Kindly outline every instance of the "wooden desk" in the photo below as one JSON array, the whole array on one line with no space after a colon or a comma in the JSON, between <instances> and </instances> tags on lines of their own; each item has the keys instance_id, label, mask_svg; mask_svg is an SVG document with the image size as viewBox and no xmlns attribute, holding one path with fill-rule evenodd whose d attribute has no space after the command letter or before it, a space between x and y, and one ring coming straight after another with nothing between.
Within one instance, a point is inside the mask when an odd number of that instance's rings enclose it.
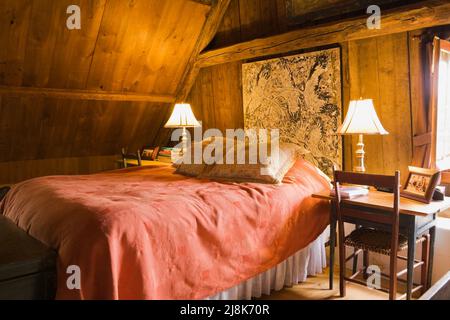
<instances>
[{"instance_id":1,"label":"wooden desk","mask_svg":"<svg viewBox=\"0 0 450 320\"><path fill-rule=\"evenodd\" d=\"M444 201L434 201L429 204L421 203L410 199L400 198L399 232L408 237L407 277L409 285L407 287L407 299L411 299L413 271L414 257L416 246L416 238L424 234L429 232L430 236L429 264L427 278L427 287L430 287L433 266L434 248L436 228L436 218L438 213L450 208L450 197L446 197ZM370 190L368 195L350 199L342 199L342 202L354 207L354 209L368 211L374 214L386 215L391 213L393 208L393 194L374 190ZM336 225L337 221L335 205L332 204L330 216L330 261L334 261L336 238ZM367 221L362 219L351 217L346 217L345 222L368 227L372 227L388 231L390 231L391 226ZM330 201L333 204L334 197L329 195L329 191L313 194L313 197ZM330 262L330 289L333 289L333 278L334 266Z\"/></svg>"}]
</instances>

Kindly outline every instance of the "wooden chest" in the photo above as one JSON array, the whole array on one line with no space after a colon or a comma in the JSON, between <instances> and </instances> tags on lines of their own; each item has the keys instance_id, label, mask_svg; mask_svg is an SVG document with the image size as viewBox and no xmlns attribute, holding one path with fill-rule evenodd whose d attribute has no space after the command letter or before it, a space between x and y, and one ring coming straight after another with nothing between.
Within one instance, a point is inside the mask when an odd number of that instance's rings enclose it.
<instances>
[{"instance_id":1,"label":"wooden chest","mask_svg":"<svg viewBox=\"0 0 450 320\"><path fill-rule=\"evenodd\" d=\"M56 291L56 252L29 235L4 216L0 215L0 299L53 299Z\"/></svg>"}]
</instances>

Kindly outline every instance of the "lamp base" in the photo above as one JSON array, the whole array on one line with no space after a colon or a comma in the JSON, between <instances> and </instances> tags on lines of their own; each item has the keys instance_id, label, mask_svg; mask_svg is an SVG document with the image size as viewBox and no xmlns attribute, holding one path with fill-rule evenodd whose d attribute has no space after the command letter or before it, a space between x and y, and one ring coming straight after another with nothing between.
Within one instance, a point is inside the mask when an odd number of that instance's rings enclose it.
<instances>
[{"instance_id":1,"label":"lamp base","mask_svg":"<svg viewBox=\"0 0 450 320\"><path fill-rule=\"evenodd\" d=\"M364 148L363 136L361 133L359 136L359 140L357 144L356 155L357 164L354 168L354 172L361 173L365 173L366 171L364 160L365 153Z\"/></svg>"},{"instance_id":2,"label":"lamp base","mask_svg":"<svg viewBox=\"0 0 450 320\"><path fill-rule=\"evenodd\" d=\"M187 144L187 131L185 127L182 127L182 136L181 140L182 142L182 146L179 154L182 158L183 157L185 152L186 152Z\"/></svg>"}]
</instances>

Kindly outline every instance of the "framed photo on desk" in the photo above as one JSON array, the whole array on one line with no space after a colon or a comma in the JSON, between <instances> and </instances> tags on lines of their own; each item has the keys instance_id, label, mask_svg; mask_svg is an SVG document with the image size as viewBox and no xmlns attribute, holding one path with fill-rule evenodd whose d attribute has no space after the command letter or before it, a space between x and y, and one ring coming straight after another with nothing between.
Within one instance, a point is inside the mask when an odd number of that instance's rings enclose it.
<instances>
[{"instance_id":1,"label":"framed photo on desk","mask_svg":"<svg viewBox=\"0 0 450 320\"><path fill-rule=\"evenodd\" d=\"M410 166L407 180L401 191L401 196L411 199L419 201L425 203L430 203L433 196L434 191L439 183L440 181L440 171L436 169L427 169L416 167Z\"/></svg>"}]
</instances>

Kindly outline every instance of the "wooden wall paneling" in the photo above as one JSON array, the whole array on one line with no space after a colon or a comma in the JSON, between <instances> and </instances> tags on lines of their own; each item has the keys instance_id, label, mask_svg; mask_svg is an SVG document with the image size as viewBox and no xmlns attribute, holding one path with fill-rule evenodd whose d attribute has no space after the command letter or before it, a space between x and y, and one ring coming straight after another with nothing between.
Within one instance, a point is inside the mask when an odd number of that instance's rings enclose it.
<instances>
[{"instance_id":1,"label":"wooden wall paneling","mask_svg":"<svg viewBox=\"0 0 450 320\"><path fill-rule=\"evenodd\" d=\"M194 85L188 100L192 104L196 117L203 122L203 129L216 128L221 130L225 134L225 129L243 128L244 125L243 120L242 97L241 68L242 65L239 61L234 63L226 64L202 69Z\"/></svg>"},{"instance_id":2,"label":"wooden wall paneling","mask_svg":"<svg viewBox=\"0 0 450 320\"><path fill-rule=\"evenodd\" d=\"M48 175L87 174L116 169L118 168L116 161L120 157L117 155L111 155L107 156L82 157L70 158L61 158L19 161L9 162L0 162L0 185L13 184L17 182L37 177Z\"/></svg>"},{"instance_id":3,"label":"wooden wall paneling","mask_svg":"<svg viewBox=\"0 0 450 320\"><path fill-rule=\"evenodd\" d=\"M197 40L194 49L191 51L187 65L183 65L184 70L180 81L178 81L178 86L176 95L178 103L186 101L199 73L200 69L196 64L196 62L198 55L211 41L217 32L217 30L225 14L230 3L230 0L218 0L210 10L202 28L202 31ZM163 124L157 134L157 138L158 144L165 145L170 140L171 130L163 129ZM168 108L165 113L165 119L169 118L172 108Z\"/></svg>"},{"instance_id":4,"label":"wooden wall paneling","mask_svg":"<svg viewBox=\"0 0 450 320\"><path fill-rule=\"evenodd\" d=\"M31 4L32 8L25 55L24 68L24 75L22 85L25 86L44 87L48 85L51 66L56 44L58 40L58 36L66 25L66 10L67 6L63 7L59 1L45 0L33 0Z\"/></svg>"},{"instance_id":5,"label":"wooden wall paneling","mask_svg":"<svg viewBox=\"0 0 450 320\"><path fill-rule=\"evenodd\" d=\"M205 68L200 71L199 80L200 81L196 81L196 88L193 92L197 93L198 98L196 102L200 108L199 107L200 118L198 118L202 120L204 129L215 128L215 122L216 124L215 115L214 95L213 86L213 75L212 68Z\"/></svg>"},{"instance_id":6,"label":"wooden wall paneling","mask_svg":"<svg viewBox=\"0 0 450 320\"><path fill-rule=\"evenodd\" d=\"M209 13L203 26L201 35L198 38L194 49L190 55L188 64L184 68L184 72L180 82L179 80L176 96L179 102L183 102L187 97L195 80L198 75L200 68L196 65L196 61L200 52L209 44L217 32L218 28L229 5L231 0L218 0Z\"/></svg>"},{"instance_id":7,"label":"wooden wall paneling","mask_svg":"<svg viewBox=\"0 0 450 320\"><path fill-rule=\"evenodd\" d=\"M120 0L112 0L107 3L93 59L92 66L88 82L87 89L102 89L116 91L149 92L161 94L175 94L176 88L203 26L209 7L195 2L182 0L165 1L147 0L138 0L129 2Z\"/></svg>"},{"instance_id":8,"label":"wooden wall paneling","mask_svg":"<svg viewBox=\"0 0 450 320\"><path fill-rule=\"evenodd\" d=\"M407 167L411 162L411 126L408 69L408 57L406 33L349 42L350 89L351 99L366 98L373 99L379 117L384 127L390 134L386 136L365 136L366 165L368 172L391 174L397 169L401 169L402 179L406 178ZM356 144L358 137L353 137L353 148Z\"/></svg>"},{"instance_id":9,"label":"wooden wall paneling","mask_svg":"<svg viewBox=\"0 0 450 320\"><path fill-rule=\"evenodd\" d=\"M195 50L198 39L202 37L202 32L210 7L201 5L187 1L177 0L182 2L175 7L175 3L171 3L170 13L167 17L163 18L164 23L160 24L159 29L160 38L154 44L147 60L150 63L161 61L161 66L149 64L150 68L160 70L159 74L150 81L145 83L145 86L152 88L154 92L177 94L178 85L182 80L185 70L188 65L191 55ZM173 41L166 41L170 39Z\"/></svg>"},{"instance_id":10,"label":"wooden wall paneling","mask_svg":"<svg viewBox=\"0 0 450 320\"><path fill-rule=\"evenodd\" d=\"M241 41L245 41L259 37L278 33L278 28L277 5L276 1L259 0L247 1L240 0L240 7L241 37Z\"/></svg>"},{"instance_id":11,"label":"wooden wall paneling","mask_svg":"<svg viewBox=\"0 0 450 320\"><path fill-rule=\"evenodd\" d=\"M2 96L0 107L0 148L4 151L0 153L0 161L28 160L50 158L58 158L115 154L120 153L120 148L126 146L138 148L145 144L151 144L161 124L163 112L168 108L167 104L153 104L138 102L83 101L42 98L36 98L25 96L20 98Z\"/></svg>"},{"instance_id":12,"label":"wooden wall paneling","mask_svg":"<svg viewBox=\"0 0 450 320\"><path fill-rule=\"evenodd\" d=\"M95 50L93 54L91 66L86 85L86 88L96 90L123 91L123 82L126 74L130 67L133 55L142 59L140 50L135 52L137 28L140 22L140 15L145 13L154 3L153 1L141 2L143 1L134 2L113 0L107 2L104 11L96 45ZM154 19L149 15L146 23L141 21L148 28L143 28L139 35L144 41L149 29L156 30L161 14L162 6L155 7L156 18Z\"/></svg>"},{"instance_id":13,"label":"wooden wall paneling","mask_svg":"<svg viewBox=\"0 0 450 320\"><path fill-rule=\"evenodd\" d=\"M276 4L278 20L278 29L280 33L283 33L288 31L288 30L294 28L291 26L289 26L288 21L287 13L286 0L276 0Z\"/></svg>"},{"instance_id":14,"label":"wooden wall paneling","mask_svg":"<svg viewBox=\"0 0 450 320\"><path fill-rule=\"evenodd\" d=\"M237 62L238 63L233 63L216 66L211 70L213 75L212 79L214 98L215 128L222 130L224 134L226 129L243 128L243 119L241 79L241 63Z\"/></svg>"},{"instance_id":15,"label":"wooden wall paneling","mask_svg":"<svg viewBox=\"0 0 450 320\"><path fill-rule=\"evenodd\" d=\"M232 0L228 10L225 16L222 24L210 48L217 48L264 36L271 35L287 30L287 25L285 19L285 4L284 0Z\"/></svg>"},{"instance_id":16,"label":"wooden wall paneling","mask_svg":"<svg viewBox=\"0 0 450 320\"><path fill-rule=\"evenodd\" d=\"M379 62L378 65L380 93L379 101L381 109L380 118L389 134L382 139L384 154L383 152L384 172L392 175L397 169L401 169L401 180L405 182L408 172L408 167L412 161L412 140L411 117L411 108L409 74L409 64L408 37L407 33L400 33L384 37L377 38Z\"/></svg>"},{"instance_id":17,"label":"wooden wall paneling","mask_svg":"<svg viewBox=\"0 0 450 320\"><path fill-rule=\"evenodd\" d=\"M271 1L263 0L259 0L260 18L259 18L262 28L260 28L260 34L265 35L271 35L281 33L279 25L279 21L280 19L278 9L278 5L277 0L269 0ZM257 35L260 36L262 35Z\"/></svg>"},{"instance_id":18,"label":"wooden wall paneling","mask_svg":"<svg viewBox=\"0 0 450 320\"><path fill-rule=\"evenodd\" d=\"M3 9L1 23L6 24L1 27L0 36L2 43L3 52L9 53L8 57L0 55L0 61L5 60L4 66L9 70L6 75L0 71L0 84L15 86L21 85L43 87L43 86L83 88L86 80L99 27L105 0L96 1L92 0L63 0L59 1L47 0L15 0L13 1L2 1L0 5ZM66 8L71 4L80 5L83 9L82 30L71 31L66 28Z\"/></svg>"},{"instance_id":19,"label":"wooden wall paneling","mask_svg":"<svg viewBox=\"0 0 450 320\"><path fill-rule=\"evenodd\" d=\"M215 110L216 108L214 98L215 98L213 86L213 72L212 68L205 68L201 69L190 95L187 100L192 103L196 117L202 122L203 130L206 130L212 128L216 128Z\"/></svg>"},{"instance_id":20,"label":"wooden wall paneling","mask_svg":"<svg viewBox=\"0 0 450 320\"><path fill-rule=\"evenodd\" d=\"M128 1L118 0L2 0L0 4L0 129L0 163L11 170L9 181L16 181L38 175L56 173L76 173L92 168L90 158L119 153L121 147L127 146L135 150L145 144L166 144L157 135L166 120L167 113L175 99L179 83L198 40L211 5L202 1L175 0L171 1L143 0ZM67 17L66 8L73 3L81 7L82 30L68 30L65 26ZM81 158L79 161L69 160L70 164L65 165L65 159Z\"/></svg>"},{"instance_id":21,"label":"wooden wall paneling","mask_svg":"<svg viewBox=\"0 0 450 320\"><path fill-rule=\"evenodd\" d=\"M56 21L59 23L51 30L55 34L56 40L54 45L53 52L48 52L48 59L51 58L51 63L48 78L47 86L51 88L60 88L81 89L85 88L100 27L107 0L60 0L58 1L50 0L55 6L53 12L58 12ZM70 30L65 27L65 22L67 18L66 9L70 5L78 5L81 10L81 30ZM36 21L34 25L42 22ZM35 64L40 62L34 61ZM39 10L43 10L40 6Z\"/></svg>"},{"instance_id":22,"label":"wooden wall paneling","mask_svg":"<svg viewBox=\"0 0 450 320\"><path fill-rule=\"evenodd\" d=\"M162 126L163 127L167 119L165 118L166 110L171 108L171 104L146 105L142 104L141 108L144 108L144 111L137 126L136 134L131 139L129 143L134 149L139 148L145 145L161 145L157 142L156 144L157 134Z\"/></svg>"},{"instance_id":23,"label":"wooden wall paneling","mask_svg":"<svg viewBox=\"0 0 450 320\"><path fill-rule=\"evenodd\" d=\"M30 23L31 7L29 1L21 0L2 0L0 3L0 37L1 41L0 50L0 84L7 85L21 85L23 76L23 68L25 56L25 47L27 43L27 35Z\"/></svg>"},{"instance_id":24,"label":"wooden wall paneling","mask_svg":"<svg viewBox=\"0 0 450 320\"><path fill-rule=\"evenodd\" d=\"M142 141L149 141L144 144L148 144L156 146L165 146L170 140L171 129L164 128L165 123L168 119L168 110L173 110L173 104L160 104L157 109L157 111L152 112L151 115L146 117L145 123L141 123L143 127L148 126L152 129L146 129L151 130L148 134L143 131L144 130L140 131L144 136Z\"/></svg>"},{"instance_id":25,"label":"wooden wall paneling","mask_svg":"<svg viewBox=\"0 0 450 320\"><path fill-rule=\"evenodd\" d=\"M378 58L377 41L373 39L357 41L349 42L349 62L350 70L350 96L352 100L362 98L369 98L373 99L376 111L381 117L381 107L379 101ZM368 172L377 173L383 173L384 169L383 162L382 137L378 136L365 136L366 168ZM352 136L353 150L357 142L357 136Z\"/></svg>"},{"instance_id":26,"label":"wooden wall paneling","mask_svg":"<svg viewBox=\"0 0 450 320\"><path fill-rule=\"evenodd\" d=\"M348 42L341 43L341 74L342 92L343 110L342 117L342 121L344 121L344 118L347 113L351 96L349 61L349 46ZM343 155L344 161L343 165L345 171L353 171L353 154L354 156L352 136L343 136L343 148L344 146Z\"/></svg>"},{"instance_id":27,"label":"wooden wall paneling","mask_svg":"<svg viewBox=\"0 0 450 320\"><path fill-rule=\"evenodd\" d=\"M381 29L367 29L367 16L348 19L300 29L277 35L248 41L222 48L205 51L199 57L198 64L202 67L265 56L280 54L302 49L317 47L338 43L408 31L438 25L450 24L450 3L446 0L428 0L384 11Z\"/></svg>"},{"instance_id":28,"label":"wooden wall paneling","mask_svg":"<svg viewBox=\"0 0 450 320\"><path fill-rule=\"evenodd\" d=\"M231 0L227 10L224 15L222 22L218 28L217 32L210 46L211 48L216 47L220 47L233 44L241 41L241 31L240 10L239 5L241 0Z\"/></svg>"}]
</instances>

